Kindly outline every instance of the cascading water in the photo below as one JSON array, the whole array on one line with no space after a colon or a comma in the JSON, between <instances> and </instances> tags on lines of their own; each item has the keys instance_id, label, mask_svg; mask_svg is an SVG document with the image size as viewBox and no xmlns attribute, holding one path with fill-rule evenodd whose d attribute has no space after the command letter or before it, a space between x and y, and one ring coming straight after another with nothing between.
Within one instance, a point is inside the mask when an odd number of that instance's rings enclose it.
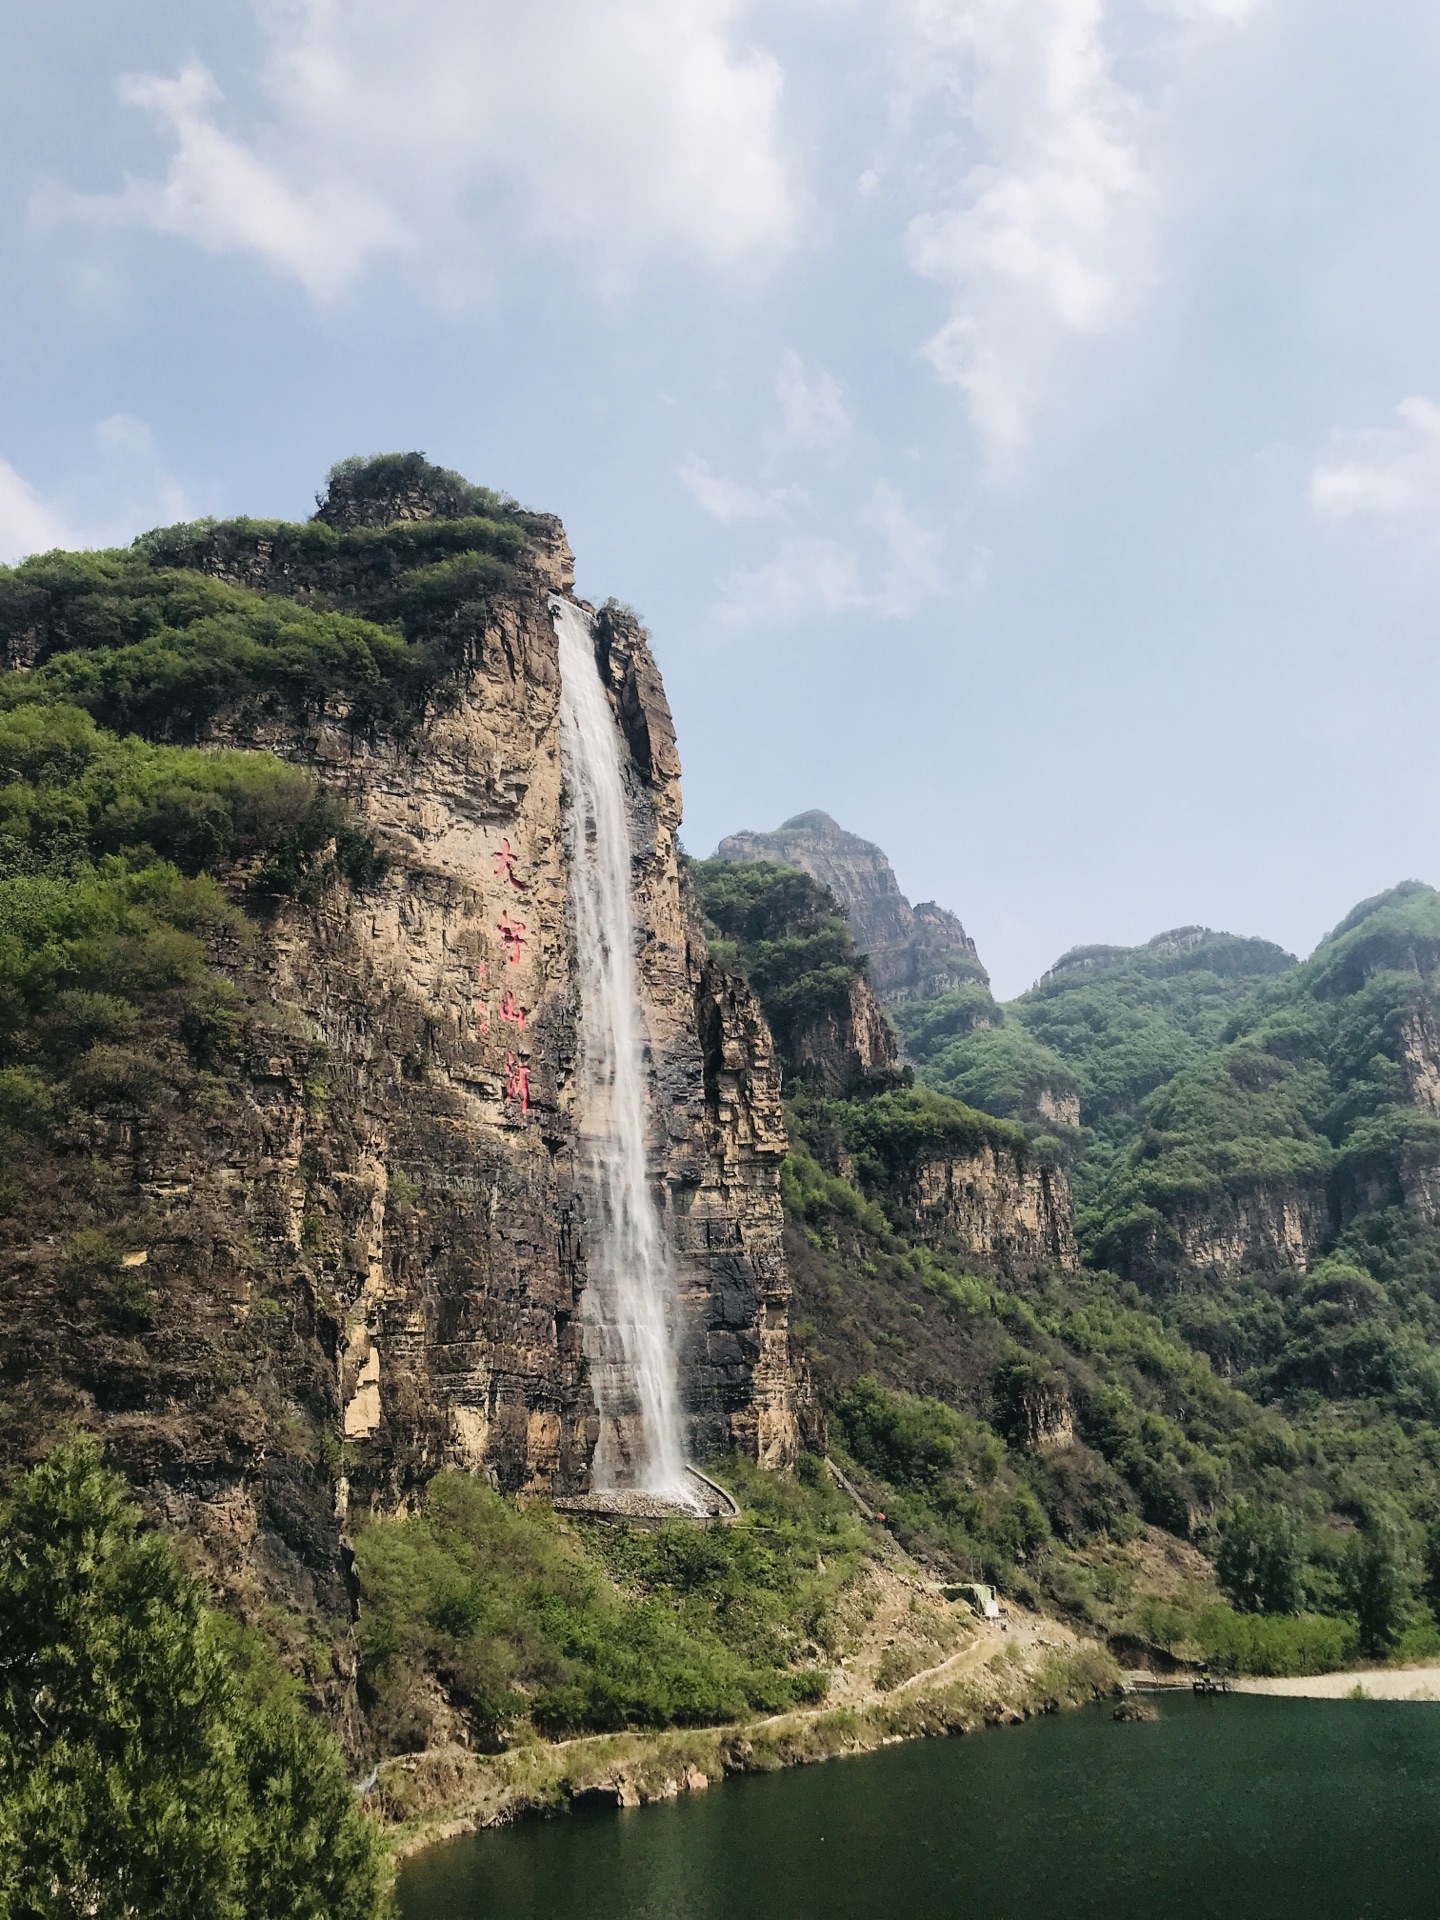
<instances>
[{"instance_id":1,"label":"cascading water","mask_svg":"<svg viewBox=\"0 0 1440 1920\"><path fill-rule=\"evenodd\" d=\"M583 1335L601 1425L592 1474L597 1492L632 1488L684 1502L688 1500L672 1324L675 1307L673 1275L647 1174L642 1033L630 888L632 856L618 725L600 677L588 615L557 597L550 605L559 643L561 753L569 795L567 823L580 996L580 1134L591 1200Z\"/></svg>"}]
</instances>

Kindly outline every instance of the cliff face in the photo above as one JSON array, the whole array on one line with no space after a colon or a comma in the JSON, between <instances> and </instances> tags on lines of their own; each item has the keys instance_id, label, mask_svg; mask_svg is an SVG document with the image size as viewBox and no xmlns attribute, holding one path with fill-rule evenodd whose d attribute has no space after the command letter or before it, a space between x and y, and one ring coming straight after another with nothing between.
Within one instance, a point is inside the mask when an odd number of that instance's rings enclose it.
<instances>
[{"instance_id":1,"label":"cliff face","mask_svg":"<svg viewBox=\"0 0 1440 1920\"><path fill-rule=\"evenodd\" d=\"M831 889L846 915L858 946L869 957L871 977L881 1000L898 1002L934 998L966 982L987 980L974 944L955 915L929 902L913 908L901 893L887 857L879 847L843 830L827 813L817 810L796 816L773 833L742 832L723 839L716 856L726 861L765 861L799 868Z\"/></svg>"},{"instance_id":2,"label":"cliff face","mask_svg":"<svg viewBox=\"0 0 1440 1920\"><path fill-rule=\"evenodd\" d=\"M1222 1285L1246 1275L1305 1274L1335 1230L1324 1181L1292 1179L1259 1183L1241 1192L1218 1195L1143 1222L1103 1250L1117 1268L1140 1283L1178 1291Z\"/></svg>"},{"instance_id":3,"label":"cliff face","mask_svg":"<svg viewBox=\"0 0 1440 1920\"><path fill-rule=\"evenodd\" d=\"M202 1540L218 1574L332 1611L344 1600L343 1526L355 1503L403 1504L430 1473L447 1463L485 1474L504 1489L582 1492L598 1427L581 1345L587 1250L573 1111L577 1029L557 716L559 675L549 596L571 591L570 553L557 523L534 518L506 577L449 617L442 680L412 724L362 727L348 701L329 697L304 714L264 701L220 713L211 741L270 749L344 796L386 859L368 892L332 885L315 903L283 905L249 938L218 938L210 957L233 997L236 1047L230 1068L147 1107L142 1125L121 1100L84 1145L96 1176L70 1158L7 1260L7 1444L26 1450L75 1415L102 1428L114 1455L169 1519ZM738 1448L771 1467L794 1459L801 1392L790 1356L777 1168L786 1148L773 1046L753 994L715 962L683 900L675 844L681 805L673 726L653 658L635 621L607 611L595 621L597 659L631 753L627 777L648 1076L651 1170L678 1276L683 1399L697 1456ZM202 532L187 565L274 597L366 611L367 584L305 531L238 524ZM152 1305L125 1326L108 1309L55 1311L75 1268L57 1256L55 1228L86 1217L74 1183L103 1180L106 1241L145 1282ZM384 517L360 555L371 579L387 576ZM430 560L412 525L405 563Z\"/></svg>"},{"instance_id":4,"label":"cliff face","mask_svg":"<svg viewBox=\"0 0 1440 1920\"><path fill-rule=\"evenodd\" d=\"M1079 1270L1068 1184L1062 1171L1041 1166L1024 1150L990 1143L965 1155L937 1154L920 1159L897 1195L910 1213L915 1237L923 1243L944 1243L1005 1278L1023 1280L1048 1265L1070 1273Z\"/></svg>"},{"instance_id":5,"label":"cliff face","mask_svg":"<svg viewBox=\"0 0 1440 1920\"><path fill-rule=\"evenodd\" d=\"M787 1038L790 1070L818 1094L841 1097L892 1082L897 1076L898 1050L896 1037L866 976L852 977L844 994L792 1026Z\"/></svg>"},{"instance_id":6,"label":"cliff face","mask_svg":"<svg viewBox=\"0 0 1440 1920\"><path fill-rule=\"evenodd\" d=\"M391 1164L447 1219L443 1235L386 1261L384 1206L378 1182L363 1271L349 1274L340 1367L346 1431L387 1461L425 1428L431 1457L489 1471L505 1486L572 1492L584 1486L596 1430L579 1339L584 1287L584 1198L577 1186L572 1082L576 1041L558 727L559 674L547 593L571 587L568 552L558 535L536 555L533 576L475 637L452 704L403 742L348 740L336 729L260 742L315 767L360 810L390 865L373 900L335 900L330 940L357 972L351 1012L390 1004L404 1027L424 1029L421 1049L435 1111L420 1136L412 1114L387 1111L407 1069L403 1047L370 1061L346 1045L346 1016L319 1019L325 1043L348 1054L352 1076L341 1098L352 1131L342 1179L370 1179ZM794 1386L787 1369L777 1170L785 1143L770 1041L741 984L720 978L681 902L676 839L682 808L674 728L654 661L635 621L607 612L596 621L597 656L631 751L630 807L641 990L648 1034L652 1160L680 1276L684 1391L694 1446L701 1455L738 1446L774 1466L795 1455ZM314 1013L326 1005L331 967L297 943L277 990Z\"/></svg>"}]
</instances>

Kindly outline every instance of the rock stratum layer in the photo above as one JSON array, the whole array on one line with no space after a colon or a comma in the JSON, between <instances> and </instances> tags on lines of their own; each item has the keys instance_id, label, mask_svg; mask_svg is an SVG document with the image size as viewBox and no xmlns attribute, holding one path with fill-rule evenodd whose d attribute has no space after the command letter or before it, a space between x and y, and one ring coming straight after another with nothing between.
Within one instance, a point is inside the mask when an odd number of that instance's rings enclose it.
<instances>
[{"instance_id":1,"label":"rock stratum layer","mask_svg":"<svg viewBox=\"0 0 1440 1920\"><path fill-rule=\"evenodd\" d=\"M334 883L313 903L281 902L255 932L213 940L210 961L233 997L235 1045L225 1073L184 1077L154 1099L104 1102L4 1246L5 1442L12 1455L36 1451L74 1419L97 1427L150 1506L202 1543L219 1579L332 1611L346 1598L346 1519L357 1504L393 1508L445 1464L484 1474L503 1490L585 1491L598 1423L583 1353L586 1203L577 1172L574 1090L577 1037L551 596L573 592L571 556L558 522L528 515L506 561L443 613L429 692L408 717L377 725L350 696L230 702L205 723L204 742L266 749L315 773L373 837L384 867L365 891ZM805 1393L790 1353L778 1169L787 1147L773 1044L753 994L710 956L678 875L679 762L665 693L641 628L630 615L607 609L594 620L597 662L627 744L636 932L647 1047L651 1173L677 1272L682 1398L695 1457L739 1450L771 1468L794 1460ZM330 502L330 532L243 522L181 531L181 565L274 600L373 616L409 581L455 569L455 538L426 547L424 491L393 504ZM44 608L15 656L42 667L53 642ZM103 1283L87 1277L70 1229L89 1217ZM128 1319L113 1303L128 1273L142 1277L148 1305ZM404 550L386 544L395 520L406 521Z\"/></svg>"}]
</instances>

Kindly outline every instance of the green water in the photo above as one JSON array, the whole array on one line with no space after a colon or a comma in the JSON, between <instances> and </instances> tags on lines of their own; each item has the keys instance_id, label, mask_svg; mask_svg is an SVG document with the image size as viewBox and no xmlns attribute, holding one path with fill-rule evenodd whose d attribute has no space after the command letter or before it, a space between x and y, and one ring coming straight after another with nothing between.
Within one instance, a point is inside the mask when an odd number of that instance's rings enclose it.
<instances>
[{"instance_id":1,"label":"green water","mask_svg":"<svg viewBox=\"0 0 1440 1920\"><path fill-rule=\"evenodd\" d=\"M1098 1708L973 1737L916 1743L860 1759L728 1782L671 1805L537 1822L444 1844L409 1865L400 1886L403 1920L872 1920L1141 1920L1427 1920L1440 1914L1440 1705L1178 1697L1160 1701L1160 1724L1118 1724Z\"/></svg>"}]
</instances>

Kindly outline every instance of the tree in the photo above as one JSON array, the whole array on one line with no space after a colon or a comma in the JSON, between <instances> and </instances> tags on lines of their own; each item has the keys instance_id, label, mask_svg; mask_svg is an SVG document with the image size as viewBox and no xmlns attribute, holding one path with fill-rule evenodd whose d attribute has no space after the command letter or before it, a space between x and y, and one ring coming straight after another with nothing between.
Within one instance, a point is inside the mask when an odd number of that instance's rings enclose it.
<instances>
[{"instance_id":1,"label":"tree","mask_svg":"<svg viewBox=\"0 0 1440 1920\"><path fill-rule=\"evenodd\" d=\"M1373 1524L1350 1538L1341 1563L1341 1585L1348 1603L1356 1615L1361 1651L1371 1658L1382 1658L1393 1650L1403 1630L1409 1597L1408 1587L1397 1546L1388 1532Z\"/></svg>"},{"instance_id":2,"label":"tree","mask_svg":"<svg viewBox=\"0 0 1440 1920\"><path fill-rule=\"evenodd\" d=\"M286 1688L238 1669L201 1585L183 1571L168 1537L141 1529L141 1517L89 1438L62 1446L19 1483L0 1530L0 1920L320 1920L370 1920L382 1909L380 1842L355 1804L335 1742Z\"/></svg>"},{"instance_id":3,"label":"tree","mask_svg":"<svg viewBox=\"0 0 1440 1920\"><path fill-rule=\"evenodd\" d=\"M1297 1527L1292 1517L1281 1509L1262 1507L1243 1500L1236 1503L1225 1521L1222 1544L1216 1562L1218 1584L1239 1611L1272 1614L1298 1614L1303 1603L1302 1556Z\"/></svg>"}]
</instances>

